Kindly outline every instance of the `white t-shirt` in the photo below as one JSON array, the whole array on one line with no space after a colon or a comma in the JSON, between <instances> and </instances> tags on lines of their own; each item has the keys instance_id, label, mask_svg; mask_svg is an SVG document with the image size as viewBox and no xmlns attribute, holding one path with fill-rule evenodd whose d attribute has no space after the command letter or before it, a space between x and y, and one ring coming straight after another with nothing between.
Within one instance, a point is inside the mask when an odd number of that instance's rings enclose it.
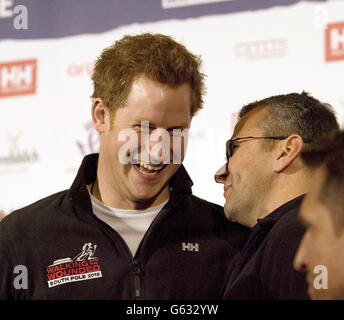
<instances>
[{"instance_id":1,"label":"white t-shirt","mask_svg":"<svg viewBox=\"0 0 344 320\"><path fill-rule=\"evenodd\" d=\"M90 193L91 200L94 214L100 219L117 231L127 244L133 256L135 255L140 243L149 227L162 208L169 201L167 200L159 205L143 210L126 210L109 207L100 201Z\"/></svg>"}]
</instances>

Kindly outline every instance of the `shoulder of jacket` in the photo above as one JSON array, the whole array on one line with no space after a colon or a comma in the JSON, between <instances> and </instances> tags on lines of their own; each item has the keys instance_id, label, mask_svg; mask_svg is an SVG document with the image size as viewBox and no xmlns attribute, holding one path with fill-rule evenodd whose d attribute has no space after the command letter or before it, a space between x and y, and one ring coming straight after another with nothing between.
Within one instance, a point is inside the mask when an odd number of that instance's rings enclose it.
<instances>
[{"instance_id":1,"label":"shoulder of jacket","mask_svg":"<svg viewBox=\"0 0 344 320\"><path fill-rule=\"evenodd\" d=\"M17 233L19 231L23 228L29 228L33 224L42 219L46 219L46 215L53 211L54 209L60 207L61 203L67 194L69 190L64 190L51 195L47 197L41 199L33 203L22 208L16 210L12 212L3 218L0 223L0 233L12 233L15 229Z\"/></svg>"},{"instance_id":2,"label":"shoulder of jacket","mask_svg":"<svg viewBox=\"0 0 344 320\"><path fill-rule=\"evenodd\" d=\"M265 238L264 243L265 249L265 253L269 255L274 255L277 260L279 256L286 256L294 254L300 242L304 232L304 227L298 218L299 209L295 208L287 213L277 221Z\"/></svg>"},{"instance_id":3,"label":"shoulder of jacket","mask_svg":"<svg viewBox=\"0 0 344 320\"><path fill-rule=\"evenodd\" d=\"M198 197L192 194L190 196L190 201L195 205L197 205L202 208L215 211L216 212L223 214L224 210L223 212L224 208L223 207L219 205L208 201L204 199Z\"/></svg>"},{"instance_id":4,"label":"shoulder of jacket","mask_svg":"<svg viewBox=\"0 0 344 320\"><path fill-rule=\"evenodd\" d=\"M208 201L193 195L191 195L189 200L193 203L190 206L192 210L195 210L195 214L202 212L202 216L209 221L213 221L216 226L224 230L229 230L232 232L236 231L240 234L243 234L245 238L251 229L241 225L233 222L226 218L224 211L224 207L217 204Z\"/></svg>"},{"instance_id":5,"label":"shoulder of jacket","mask_svg":"<svg viewBox=\"0 0 344 320\"><path fill-rule=\"evenodd\" d=\"M285 237L289 238L293 236L294 233L301 233L304 228L298 217L299 211L299 207L297 207L285 213L275 224L270 231L268 236L271 237L277 237L277 240L281 240Z\"/></svg>"}]
</instances>

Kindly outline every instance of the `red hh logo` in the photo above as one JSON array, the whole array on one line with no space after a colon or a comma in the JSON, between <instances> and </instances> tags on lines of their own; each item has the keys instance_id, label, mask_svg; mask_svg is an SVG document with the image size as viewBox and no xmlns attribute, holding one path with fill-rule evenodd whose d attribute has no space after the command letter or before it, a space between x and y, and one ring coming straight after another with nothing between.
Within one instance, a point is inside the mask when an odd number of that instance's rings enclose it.
<instances>
[{"instance_id":1,"label":"red hh logo","mask_svg":"<svg viewBox=\"0 0 344 320\"><path fill-rule=\"evenodd\" d=\"M0 98L5 97L30 94L35 94L36 90L36 81L37 61L35 58L30 60L25 60L12 62L0 63Z\"/></svg>"},{"instance_id":2,"label":"red hh logo","mask_svg":"<svg viewBox=\"0 0 344 320\"><path fill-rule=\"evenodd\" d=\"M342 60L344 60L344 22L339 22L341 23L336 23L328 24L328 27L325 32L325 40L326 44L325 55L325 60L328 62Z\"/></svg>"}]
</instances>

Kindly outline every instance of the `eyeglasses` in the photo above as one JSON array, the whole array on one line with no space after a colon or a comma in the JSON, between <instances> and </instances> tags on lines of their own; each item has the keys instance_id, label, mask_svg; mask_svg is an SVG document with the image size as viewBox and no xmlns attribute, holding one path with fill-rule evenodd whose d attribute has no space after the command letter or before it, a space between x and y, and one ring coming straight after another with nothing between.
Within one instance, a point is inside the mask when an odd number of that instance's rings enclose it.
<instances>
[{"instance_id":1,"label":"eyeglasses","mask_svg":"<svg viewBox=\"0 0 344 320\"><path fill-rule=\"evenodd\" d=\"M237 141L251 139L263 139L282 140L283 140L289 137L284 136L276 136L260 137L256 137L251 136L247 137L242 137L231 139L229 139L226 143L226 156L227 162L228 162L233 153L234 148L238 146L234 144ZM313 141L309 139L303 139L303 142L306 143L310 143Z\"/></svg>"},{"instance_id":2,"label":"eyeglasses","mask_svg":"<svg viewBox=\"0 0 344 320\"><path fill-rule=\"evenodd\" d=\"M257 137L249 136L247 137L242 137L230 139L226 142L226 156L227 162L228 162L233 153L234 148L238 146L234 144L236 143L235 142L242 140L252 139L264 139L283 140L287 138L288 137L282 136L275 136L261 137ZM251 140L247 140L249 141ZM246 142L245 140L244 142Z\"/></svg>"},{"instance_id":3,"label":"eyeglasses","mask_svg":"<svg viewBox=\"0 0 344 320\"><path fill-rule=\"evenodd\" d=\"M230 158L233 154L234 147L238 147L239 146L234 144L234 143L241 140L252 139L262 139L283 140L289 137L281 136L277 136L271 137L273 136L263 137L256 137L250 136L248 137L243 137L235 138L231 139L226 142L226 155L227 163L224 164L216 173L214 178L217 183L224 183L225 180L228 174L228 170L227 168L228 162ZM303 139L304 144L305 143L310 143L313 141L310 139Z\"/></svg>"}]
</instances>

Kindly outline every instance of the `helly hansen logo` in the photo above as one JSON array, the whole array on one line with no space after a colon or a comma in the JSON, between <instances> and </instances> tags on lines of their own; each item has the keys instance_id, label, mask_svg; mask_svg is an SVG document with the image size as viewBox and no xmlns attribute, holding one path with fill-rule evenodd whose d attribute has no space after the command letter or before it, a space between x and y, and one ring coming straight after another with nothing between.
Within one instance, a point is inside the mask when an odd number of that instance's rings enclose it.
<instances>
[{"instance_id":1,"label":"helly hansen logo","mask_svg":"<svg viewBox=\"0 0 344 320\"><path fill-rule=\"evenodd\" d=\"M339 22L341 23L336 23L328 24L328 27L325 32L326 52L325 50L326 58L325 56L326 61L330 62L333 61L344 60L344 22Z\"/></svg>"},{"instance_id":2,"label":"helly hansen logo","mask_svg":"<svg viewBox=\"0 0 344 320\"><path fill-rule=\"evenodd\" d=\"M11 62L3 63L0 64L0 98L5 97L21 95L32 94L36 93L36 80L37 60L33 59L31 60L27 60Z\"/></svg>"},{"instance_id":3,"label":"helly hansen logo","mask_svg":"<svg viewBox=\"0 0 344 320\"><path fill-rule=\"evenodd\" d=\"M182 251L194 251L198 252L199 250L199 244L197 243L190 243L182 242Z\"/></svg>"}]
</instances>

